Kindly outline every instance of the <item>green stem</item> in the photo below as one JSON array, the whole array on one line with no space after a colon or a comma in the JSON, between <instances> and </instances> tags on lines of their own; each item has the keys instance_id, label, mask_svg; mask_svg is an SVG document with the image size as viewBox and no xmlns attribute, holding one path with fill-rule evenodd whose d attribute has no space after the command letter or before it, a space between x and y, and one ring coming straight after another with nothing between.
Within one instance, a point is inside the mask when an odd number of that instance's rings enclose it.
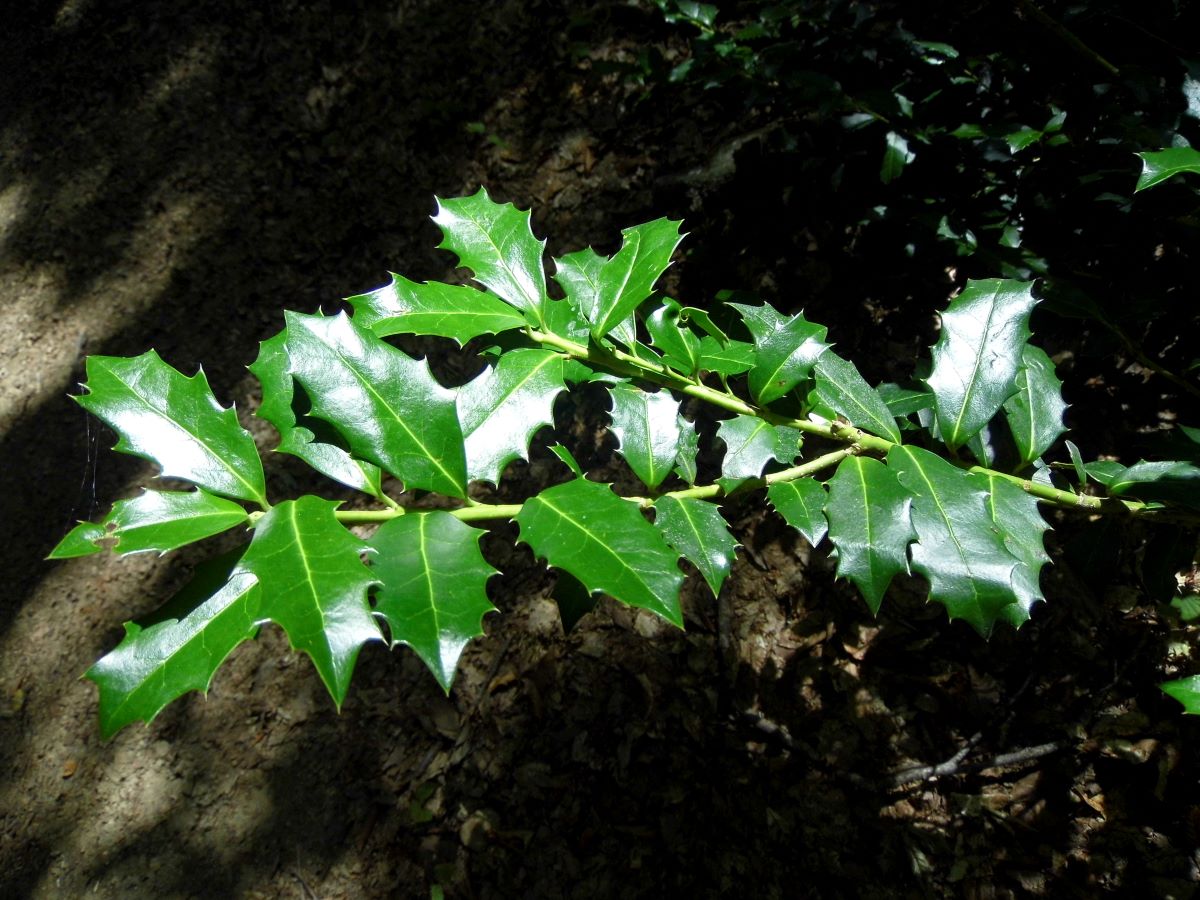
<instances>
[{"instance_id":1,"label":"green stem","mask_svg":"<svg viewBox=\"0 0 1200 900\"><path fill-rule=\"evenodd\" d=\"M663 364L644 360L617 349L583 345L556 335L535 330L529 332L529 336L536 341L579 360L603 367L617 374L635 377L675 390L736 414L754 416L775 425L782 425L830 439L852 444L873 452L886 453L895 443L844 423L822 423L780 416L746 402L730 392L719 390L686 378Z\"/></svg>"},{"instance_id":2,"label":"green stem","mask_svg":"<svg viewBox=\"0 0 1200 900\"><path fill-rule=\"evenodd\" d=\"M510 519L516 516L522 508L522 504L489 504L477 503L473 505L446 511L452 516L464 522L500 519ZM412 511L398 506L396 508L369 510L335 510L335 518L344 524L359 524L382 523L406 514Z\"/></svg>"}]
</instances>

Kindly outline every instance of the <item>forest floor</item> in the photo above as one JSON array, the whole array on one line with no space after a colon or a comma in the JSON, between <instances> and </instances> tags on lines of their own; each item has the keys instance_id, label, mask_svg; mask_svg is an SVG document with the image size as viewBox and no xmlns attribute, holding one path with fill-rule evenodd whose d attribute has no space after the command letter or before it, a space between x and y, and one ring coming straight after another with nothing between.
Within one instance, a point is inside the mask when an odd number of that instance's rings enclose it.
<instances>
[{"instance_id":1,"label":"forest floor","mask_svg":"<svg viewBox=\"0 0 1200 900\"><path fill-rule=\"evenodd\" d=\"M75 520L99 517L113 500L133 495L152 471L109 450L114 438L71 401L87 354L134 355L152 347L186 374L203 364L214 389L248 424L259 397L244 368L290 308L310 311L385 282L389 269L420 279L454 276L432 223L433 195L460 196L485 183L494 197L533 209L535 231L556 254L591 245L611 251L622 227L669 214L698 236L723 222L700 171L757 127L708 110L641 105L636 83L593 73L594 61L635 55L644 14L614 4L571 19L555 3L367 2L350 14L298 2L87 3L30 1L0 35L0 557L9 587L0 608L0 892L2 897L428 897L436 885L450 897L823 896L1193 896L1200 881L1199 729L1155 689L1170 630L1123 580L1098 593L1058 558L1042 577L1048 600L1021 632L1001 628L988 643L923 600L917 580L899 582L877 620L829 562L753 497L733 504L728 519L744 547L719 602L689 578L684 633L607 602L564 636L545 573L503 527L483 543L497 577L486 636L470 645L449 699L409 651L366 647L340 715L309 665L273 627L232 655L206 697L193 694L104 743L98 734L95 687L79 676L120 638L122 621L150 612L212 547L159 558L105 556L48 564L44 556ZM500 488L525 490L559 477L542 441ZM930 342L928 315L879 345L904 354ZM822 309L832 336L849 345L862 311ZM559 411L598 457L583 398ZM280 493L304 477L297 466L270 456L269 478ZM703 263L684 256L671 274L685 294ZM764 280L723 286L772 291ZM941 775L912 769L946 762Z\"/></svg>"}]
</instances>

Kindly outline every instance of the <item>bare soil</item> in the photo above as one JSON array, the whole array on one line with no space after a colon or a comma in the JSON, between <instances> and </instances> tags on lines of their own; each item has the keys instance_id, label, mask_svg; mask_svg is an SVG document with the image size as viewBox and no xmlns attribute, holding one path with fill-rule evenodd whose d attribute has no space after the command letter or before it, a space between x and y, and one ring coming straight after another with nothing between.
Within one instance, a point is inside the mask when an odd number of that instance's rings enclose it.
<instances>
[{"instance_id":1,"label":"bare soil","mask_svg":"<svg viewBox=\"0 0 1200 900\"><path fill-rule=\"evenodd\" d=\"M732 507L730 520L745 547L719 602L693 576L685 591L686 633L624 608L605 604L564 637L545 574L504 527L485 539L497 604L447 700L411 653L365 649L347 705L337 714L311 668L273 628L235 653L205 697L192 695L105 743L98 738L95 689L79 675L120 638L122 621L150 612L212 547L156 558L103 556L50 565L43 557L75 520L97 517L153 473L108 449L114 439L70 400L87 354L135 355L150 347L186 373L203 364L216 392L251 424L255 386L244 370L289 307L309 311L384 282L389 269L422 279L454 276L429 217L433 195L458 196L486 183L493 196L529 207L552 252L615 245L621 227L661 215L686 218L699 250L672 274L684 294L718 247L702 241L740 175L721 169L712 184L692 176L763 123L730 120L702 107L647 107L630 80L595 74L595 60L634 59L641 43L662 38L652 17L618 4L571 11L551 2L462 3L112 2L29 0L0 29L0 553L9 587L0 608L0 889L2 897L428 897L437 885L450 897L823 896L1194 896L1200 877L1199 728L1156 690L1171 630L1120 571L1099 591L1062 559L1043 579L1049 601L1022 632L999 631L989 643L924 603L917 582L899 583L878 620L833 573L833 565L752 497ZM542 448L500 490L525 490L558 477ZM928 342L927 315L874 340L898 354ZM817 316L848 346L866 314L828 305ZM304 474L271 457L272 489L285 494ZM809 259L808 277L825 289L828 271ZM740 287L771 291L771 283L749 272ZM941 774L904 769L945 763Z\"/></svg>"}]
</instances>

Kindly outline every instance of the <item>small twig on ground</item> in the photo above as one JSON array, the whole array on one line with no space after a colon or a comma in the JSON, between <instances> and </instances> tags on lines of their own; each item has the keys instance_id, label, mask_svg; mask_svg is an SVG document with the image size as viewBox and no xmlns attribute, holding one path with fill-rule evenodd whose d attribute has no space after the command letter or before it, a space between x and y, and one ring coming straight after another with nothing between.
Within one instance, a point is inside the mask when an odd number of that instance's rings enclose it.
<instances>
[{"instance_id":1,"label":"small twig on ground","mask_svg":"<svg viewBox=\"0 0 1200 900\"><path fill-rule=\"evenodd\" d=\"M966 746L948 760L936 765L916 766L894 773L885 780L884 786L888 788L897 788L913 782L926 781L938 777L954 775L960 772L973 771L1010 766L1037 759L1072 746L1076 742L1067 740L1060 740L996 755L991 758L969 762L963 762L972 747Z\"/></svg>"}]
</instances>

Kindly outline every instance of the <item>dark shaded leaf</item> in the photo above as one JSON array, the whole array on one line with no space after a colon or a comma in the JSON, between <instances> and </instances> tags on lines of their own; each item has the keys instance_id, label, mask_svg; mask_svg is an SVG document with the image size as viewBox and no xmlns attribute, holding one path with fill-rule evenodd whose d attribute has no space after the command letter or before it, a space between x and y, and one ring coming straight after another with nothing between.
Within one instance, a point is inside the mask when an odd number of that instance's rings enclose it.
<instances>
[{"instance_id":1,"label":"dark shaded leaf","mask_svg":"<svg viewBox=\"0 0 1200 900\"><path fill-rule=\"evenodd\" d=\"M307 652L339 709L344 701L357 656L364 642L383 639L367 601L367 590L376 580L359 557L367 546L338 523L333 513L339 503L309 496L276 505L256 523L254 538L234 571L255 575L261 588L259 616L283 627L293 648Z\"/></svg>"},{"instance_id":2,"label":"dark shaded leaf","mask_svg":"<svg viewBox=\"0 0 1200 900\"><path fill-rule=\"evenodd\" d=\"M655 505L656 513L655 524L670 546L698 569L715 596L720 593L721 587L729 573L739 545L729 532L728 527L716 504L694 498L675 497L669 495L659 498Z\"/></svg>"},{"instance_id":3,"label":"dark shaded leaf","mask_svg":"<svg viewBox=\"0 0 1200 900\"><path fill-rule=\"evenodd\" d=\"M850 456L843 460L828 484L829 494L824 511L829 523L829 537L837 552L838 576L849 579L856 585L874 614L878 614L885 592L896 574L908 571L908 546L917 537L910 519L912 498L889 468L869 457Z\"/></svg>"},{"instance_id":4,"label":"dark shaded leaf","mask_svg":"<svg viewBox=\"0 0 1200 900\"><path fill-rule=\"evenodd\" d=\"M462 652L469 640L483 633L481 617L495 609L486 596L486 583L497 571L486 562L479 549L480 530L466 525L444 511L412 512L384 523L368 543L376 550L369 567L380 583L375 598L375 610L387 622L392 645L406 644L416 652L448 694Z\"/></svg>"},{"instance_id":5,"label":"dark shaded leaf","mask_svg":"<svg viewBox=\"0 0 1200 900\"><path fill-rule=\"evenodd\" d=\"M684 625L678 596L683 577L677 565L678 554L671 550L657 529L643 518L637 505L616 496L609 487L579 478L548 489L526 501L516 519L520 527L520 540L530 545L536 555L580 580L590 592L603 592L628 605L648 609L678 627Z\"/></svg>"}]
</instances>

